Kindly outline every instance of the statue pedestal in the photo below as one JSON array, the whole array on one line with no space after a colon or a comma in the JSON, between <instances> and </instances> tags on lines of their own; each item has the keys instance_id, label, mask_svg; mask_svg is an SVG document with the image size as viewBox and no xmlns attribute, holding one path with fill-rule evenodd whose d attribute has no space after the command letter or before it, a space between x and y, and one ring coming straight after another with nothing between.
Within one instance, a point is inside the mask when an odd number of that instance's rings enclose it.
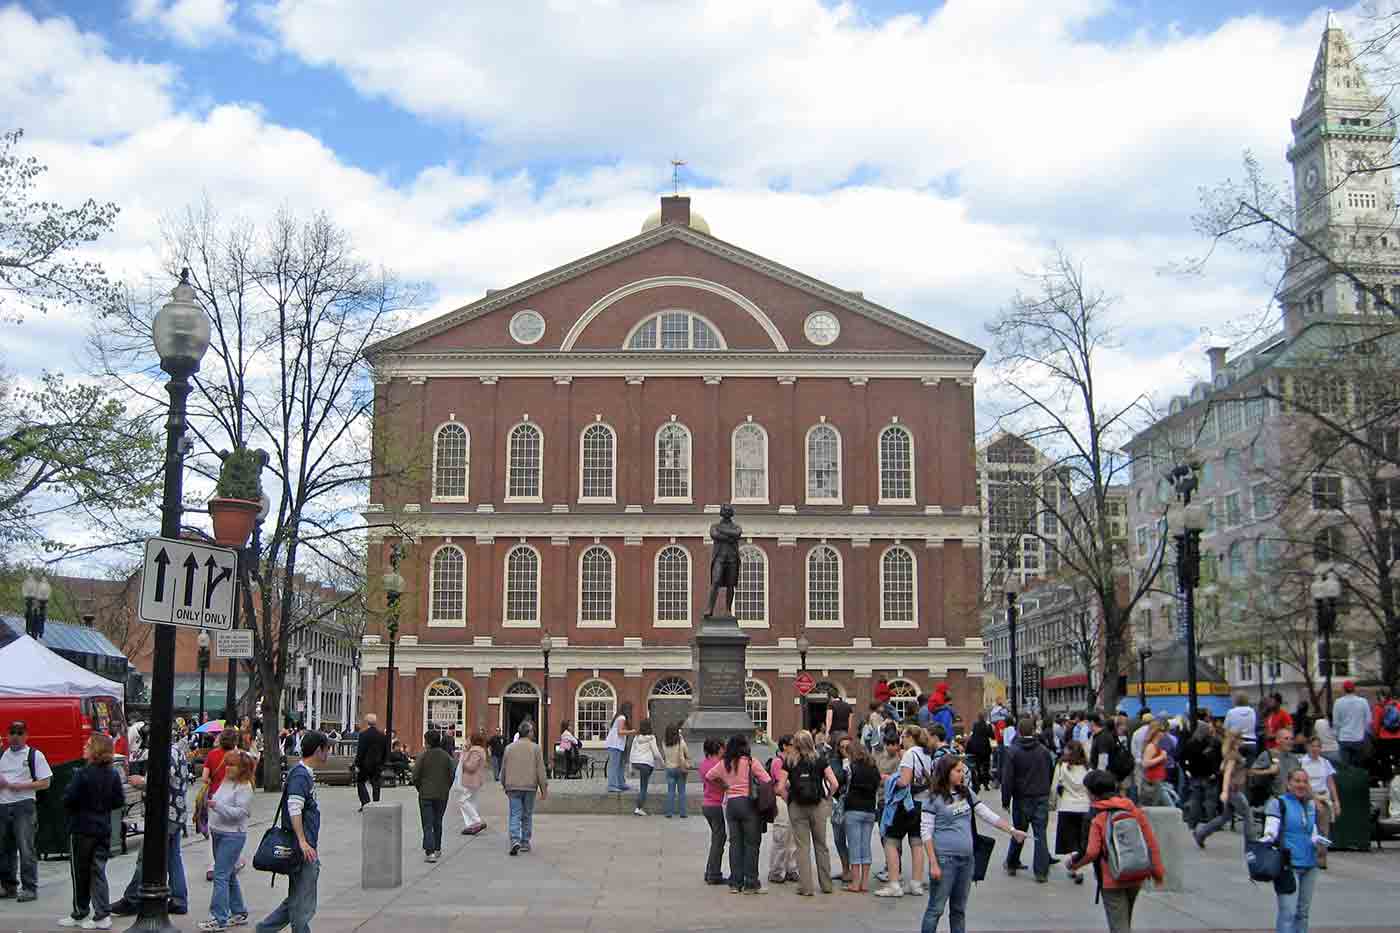
<instances>
[{"instance_id":1,"label":"statue pedestal","mask_svg":"<svg viewBox=\"0 0 1400 933\"><path fill-rule=\"evenodd\" d=\"M704 619L693 643L698 675L698 694L684 725L687 742L691 747L692 757L698 762L702 756L700 750L705 739L716 738L723 742L738 732L753 739L754 725L745 707L744 694L747 674L746 651L750 638L738 625L737 619L732 615L718 615Z\"/></svg>"}]
</instances>

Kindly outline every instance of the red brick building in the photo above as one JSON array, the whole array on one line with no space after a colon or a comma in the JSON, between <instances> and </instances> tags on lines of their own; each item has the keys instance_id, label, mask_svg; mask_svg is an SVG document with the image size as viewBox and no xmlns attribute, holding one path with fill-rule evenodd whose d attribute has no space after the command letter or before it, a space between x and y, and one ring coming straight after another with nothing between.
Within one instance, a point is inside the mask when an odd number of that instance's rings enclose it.
<instances>
[{"instance_id":1,"label":"red brick building","mask_svg":"<svg viewBox=\"0 0 1400 933\"><path fill-rule=\"evenodd\" d=\"M981 570L974 465L973 371L983 351L897 313L716 238L684 197L667 197L639 235L458 309L375 346L377 451L419 452L423 466L410 481L374 483L367 518L406 527L394 725L405 736L419 736L427 723L486 729L538 713L544 685L541 635L551 636L549 734L566 718L592 744L622 701L665 722L682 716L694 683L690 639L706 607L710 557L708 530L722 503L733 502L746 536L736 613L753 639L748 653L750 710L763 732L793 731L803 716L820 717L832 692L867 703L879 675L912 695L945 680L964 712L980 705L982 658L977 609ZM364 708L384 714L388 649L374 626L363 648ZM807 665L819 684L805 705L795 699L799 635L811 642ZM376 581L396 534L371 536L370 569Z\"/></svg>"}]
</instances>

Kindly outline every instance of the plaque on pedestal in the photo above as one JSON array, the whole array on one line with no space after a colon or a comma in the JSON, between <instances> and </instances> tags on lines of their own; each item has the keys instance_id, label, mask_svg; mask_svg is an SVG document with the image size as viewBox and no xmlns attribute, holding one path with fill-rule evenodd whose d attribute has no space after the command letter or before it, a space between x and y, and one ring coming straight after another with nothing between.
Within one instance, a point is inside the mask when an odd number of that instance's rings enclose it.
<instances>
[{"instance_id":1,"label":"plaque on pedestal","mask_svg":"<svg viewBox=\"0 0 1400 933\"><path fill-rule=\"evenodd\" d=\"M718 615L705 619L694 639L694 651L698 676L698 696L684 727L688 743L698 747L705 739L713 737L725 743L732 734L741 733L753 738L754 725L745 707L744 696L747 670L745 658L749 635L740 629L734 615Z\"/></svg>"}]
</instances>

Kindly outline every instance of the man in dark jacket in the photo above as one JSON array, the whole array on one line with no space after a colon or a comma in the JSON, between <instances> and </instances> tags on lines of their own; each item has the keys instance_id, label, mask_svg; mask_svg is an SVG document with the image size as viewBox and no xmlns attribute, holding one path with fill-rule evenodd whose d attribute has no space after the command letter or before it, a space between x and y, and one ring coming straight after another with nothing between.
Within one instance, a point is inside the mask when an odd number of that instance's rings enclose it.
<instances>
[{"instance_id":1,"label":"man in dark jacket","mask_svg":"<svg viewBox=\"0 0 1400 933\"><path fill-rule=\"evenodd\" d=\"M1215 804L1219 795L1218 778L1222 764L1222 746L1209 722L1201 721L1192 736L1184 742L1181 748L1181 763L1187 779L1185 818L1188 825L1193 828L1199 823L1208 821L1214 816Z\"/></svg>"},{"instance_id":2,"label":"man in dark jacket","mask_svg":"<svg viewBox=\"0 0 1400 933\"><path fill-rule=\"evenodd\" d=\"M984 714L979 714L977 720L974 724L966 744L966 751L973 764L972 779L974 793L980 793L983 787L988 786L990 782L990 763L993 746L994 733Z\"/></svg>"},{"instance_id":3,"label":"man in dark jacket","mask_svg":"<svg viewBox=\"0 0 1400 933\"><path fill-rule=\"evenodd\" d=\"M1014 828L1025 831L1030 826L1035 838L1033 864L1036 882L1047 882L1050 863L1047 834L1049 798L1054 766L1053 756L1034 733L1034 720L1029 716L1021 716L1017 726L1017 738L1005 758L1001 780L1002 807L1011 809ZM1008 874L1014 876L1020 866L1021 842L1014 839L1009 844L1005 866Z\"/></svg>"},{"instance_id":4,"label":"man in dark jacket","mask_svg":"<svg viewBox=\"0 0 1400 933\"><path fill-rule=\"evenodd\" d=\"M382 769L388 758L389 748L387 736L377 728L377 716L372 713L366 716L366 729L358 734L354 765L361 811L370 801L379 802L381 793L381 777Z\"/></svg>"},{"instance_id":5,"label":"man in dark jacket","mask_svg":"<svg viewBox=\"0 0 1400 933\"><path fill-rule=\"evenodd\" d=\"M418 789L423 836L423 847L426 862L436 862L440 856L443 818L454 781L455 765L451 757L441 746L441 736L434 730L429 730L425 735L426 749L418 758L414 765L412 782Z\"/></svg>"}]
</instances>

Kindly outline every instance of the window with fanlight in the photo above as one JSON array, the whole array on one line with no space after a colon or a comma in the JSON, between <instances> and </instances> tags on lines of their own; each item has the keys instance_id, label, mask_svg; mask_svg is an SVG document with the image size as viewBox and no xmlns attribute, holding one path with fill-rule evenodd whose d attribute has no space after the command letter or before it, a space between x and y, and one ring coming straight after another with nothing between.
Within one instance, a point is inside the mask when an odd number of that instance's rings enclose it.
<instances>
[{"instance_id":1,"label":"window with fanlight","mask_svg":"<svg viewBox=\"0 0 1400 933\"><path fill-rule=\"evenodd\" d=\"M431 561L430 600L428 621L430 626L459 626L465 624L466 590L465 558L462 550L454 545L445 545L434 552Z\"/></svg>"},{"instance_id":2,"label":"window with fanlight","mask_svg":"<svg viewBox=\"0 0 1400 933\"><path fill-rule=\"evenodd\" d=\"M913 443L911 434L903 426L893 425L882 430L879 439L880 502L914 502L913 462Z\"/></svg>"},{"instance_id":3,"label":"window with fanlight","mask_svg":"<svg viewBox=\"0 0 1400 933\"><path fill-rule=\"evenodd\" d=\"M768 570L765 551L755 545L744 545L739 548L740 566L738 584L734 596L733 611L741 626L764 626L768 624L767 611Z\"/></svg>"},{"instance_id":4,"label":"window with fanlight","mask_svg":"<svg viewBox=\"0 0 1400 933\"><path fill-rule=\"evenodd\" d=\"M807 561L807 625L815 627L840 627L842 623L842 570L840 554L833 548L826 545L820 545L809 550Z\"/></svg>"},{"instance_id":5,"label":"window with fanlight","mask_svg":"<svg viewBox=\"0 0 1400 933\"><path fill-rule=\"evenodd\" d=\"M610 626L614 624L614 592L615 570L613 555L606 547L595 545L585 549L580 558L580 626Z\"/></svg>"},{"instance_id":6,"label":"window with fanlight","mask_svg":"<svg viewBox=\"0 0 1400 933\"><path fill-rule=\"evenodd\" d=\"M841 439L836 429L828 424L818 424L809 430L806 441L807 504L839 504L841 500Z\"/></svg>"},{"instance_id":7,"label":"window with fanlight","mask_svg":"<svg viewBox=\"0 0 1400 933\"><path fill-rule=\"evenodd\" d=\"M727 349L726 345L718 329L706 319L694 313L682 311L665 311L648 318L635 327L625 344L628 350L699 351Z\"/></svg>"},{"instance_id":8,"label":"window with fanlight","mask_svg":"<svg viewBox=\"0 0 1400 933\"><path fill-rule=\"evenodd\" d=\"M433 499L438 500L465 500L468 495L468 466L469 438L466 430L461 424L449 423L438 428L435 440L433 466Z\"/></svg>"},{"instance_id":9,"label":"window with fanlight","mask_svg":"<svg viewBox=\"0 0 1400 933\"><path fill-rule=\"evenodd\" d=\"M537 426L527 422L514 427L508 436L507 465L507 500L539 501L541 497L541 485L543 434Z\"/></svg>"},{"instance_id":10,"label":"window with fanlight","mask_svg":"<svg viewBox=\"0 0 1400 933\"><path fill-rule=\"evenodd\" d=\"M906 679L895 679L888 682L891 694L890 703L896 711L901 721L914 716L917 712L918 687Z\"/></svg>"},{"instance_id":11,"label":"window with fanlight","mask_svg":"<svg viewBox=\"0 0 1400 933\"><path fill-rule=\"evenodd\" d=\"M539 592L540 570L539 556L533 547L522 544L511 549L506 560L505 624L509 626L537 626L539 622Z\"/></svg>"},{"instance_id":12,"label":"window with fanlight","mask_svg":"<svg viewBox=\"0 0 1400 933\"><path fill-rule=\"evenodd\" d=\"M681 424L672 422L662 426L656 437L656 458L655 497L658 502L689 502L691 498L691 438L689 430Z\"/></svg>"},{"instance_id":13,"label":"window with fanlight","mask_svg":"<svg viewBox=\"0 0 1400 933\"><path fill-rule=\"evenodd\" d=\"M655 567L655 624L659 627L687 627L690 623L691 582L690 577L690 560L688 552L680 546L670 545L658 552Z\"/></svg>"},{"instance_id":14,"label":"window with fanlight","mask_svg":"<svg viewBox=\"0 0 1400 933\"><path fill-rule=\"evenodd\" d=\"M916 565L914 555L904 546L894 546L885 551L881 559L881 626L895 628L899 627L912 628L917 626L917 596Z\"/></svg>"},{"instance_id":15,"label":"window with fanlight","mask_svg":"<svg viewBox=\"0 0 1400 933\"><path fill-rule=\"evenodd\" d=\"M767 687L760 681L753 679L748 679L745 683L745 708L754 724L756 733L766 736L769 730L771 699Z\"/></svg>"},{"instance_id":16,"label":"window with fanlight","mask_svg":"<svg viewBox=\"0 0 1400 933\"><path fill-rule=\"evenodd\" d=\"M732 436L733 473L732 478L732 500L736 502L755 503L766 503L768 499L768 439L765 431L759 424L745 423L735 429Z\"/></svg>"},{"instance_id":17,"label":"window with fanlight","mask_svg":"<svg viewBox=\"0 0 1400 933\"><path fill-rule=\"evenodd\" d=\"M599 422L588 426L581 435L580 480L580 500L587 502L615 502L616 440L615 434L610 426Z\"/></svg>"},{"instance_id":18,"label":"window with fanlight","mask_svg":"<svg viewBox=\"0 0 1400 933\"><path fill-rule=\"evenodd\" d=\"M616 693L610 684L600 679L592 679L580 685L576 697L574 732L581 742L590 747L600 747L610 731L616 708Z\"/></svg>"}]
</instances>

